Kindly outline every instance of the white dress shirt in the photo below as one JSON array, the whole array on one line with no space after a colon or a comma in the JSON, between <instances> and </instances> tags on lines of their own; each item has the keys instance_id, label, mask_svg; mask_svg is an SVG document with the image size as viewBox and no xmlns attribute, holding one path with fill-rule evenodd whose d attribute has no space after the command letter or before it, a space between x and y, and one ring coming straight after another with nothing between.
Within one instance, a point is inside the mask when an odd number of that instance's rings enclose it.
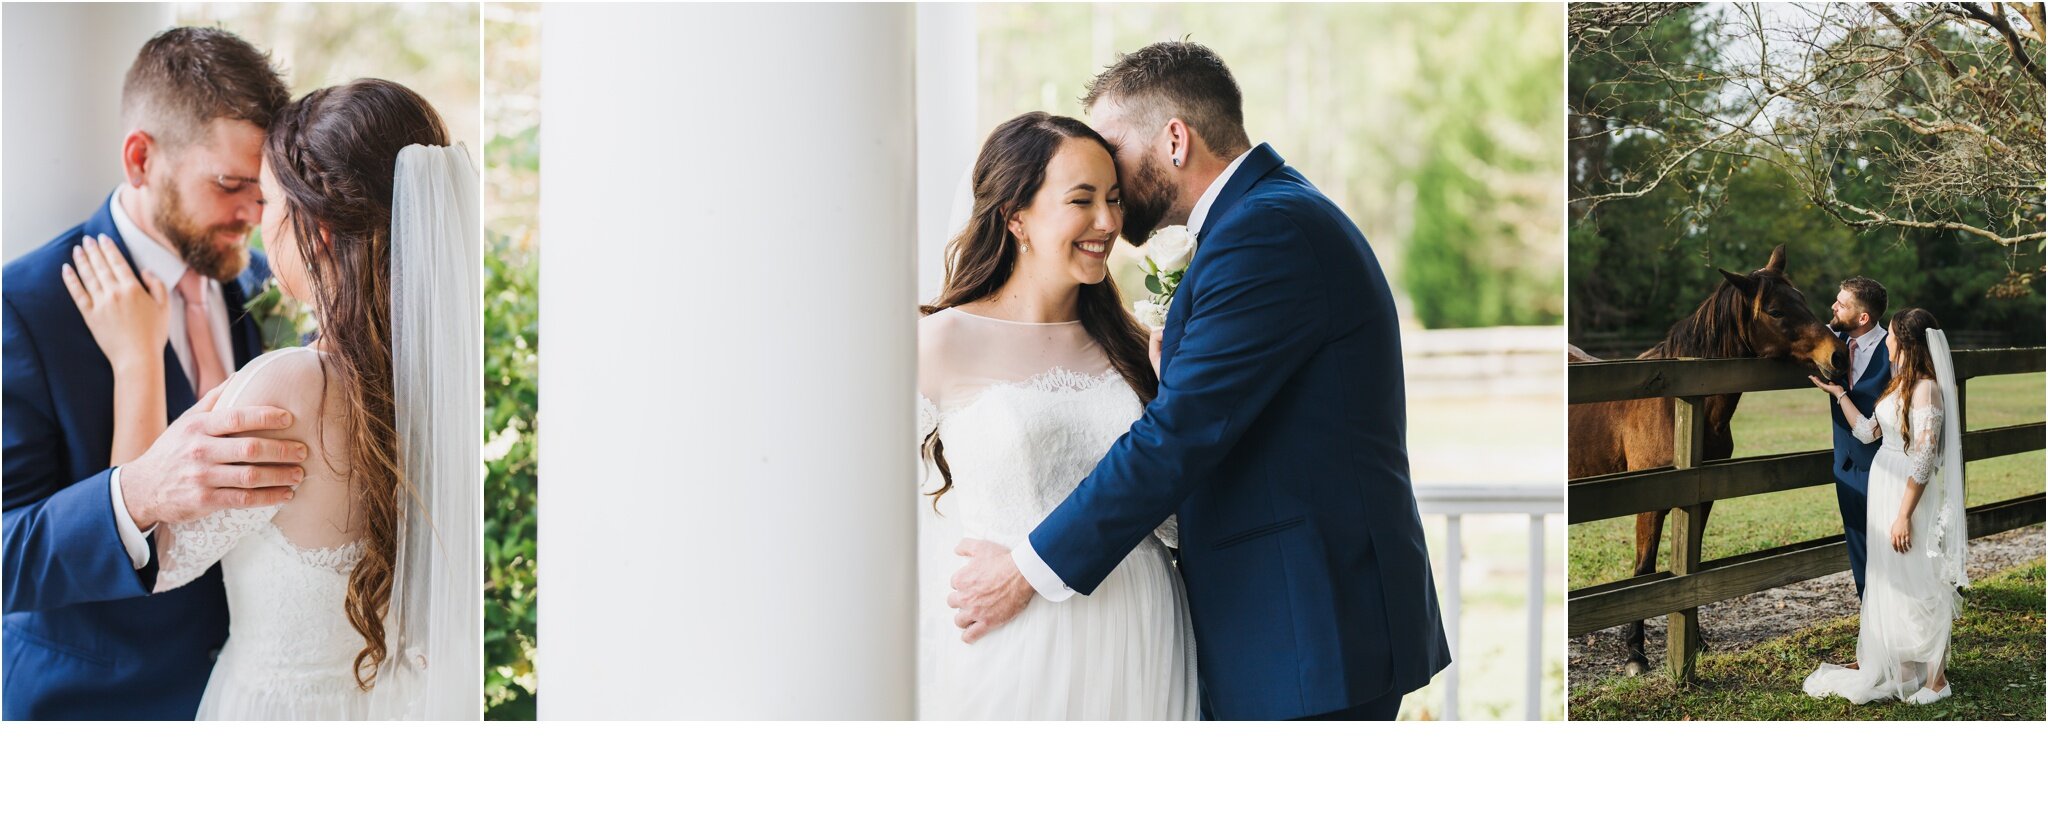
<instances>
[{"instance_id":1,"label":"white dress shirt","mask_svg":"<svg viewBox=\"0 0 2048 823\"><path fill-rule=\"evenodd\" d=\"M1850 386L1854 386L1861 378L1872 359L1875 349L1886 339L1887 331L1882 324L1875 324L1871 330L1858 337L1854 338L1855 350L1852 354L1852 366Z\"/></svg>"},{"instance_id":2,"label":"white dress shirt","mask_svg":"<svg viewBox=\"0 0 2048 823\"><path fill-rule=\"evenodd\" d=\"M188 267L177 254L158 243L135 224L124 207L124 198L140 196L125 184L112 197L110 209L120 240L127 250L132 267L157 278L165 286L170 306L169 340L187 379L196 372L186 327L184 301L176 286ZM149 561L148 531L140 530L128 512L120 486L120 468L116 467L110 476L110 492L119 534L135 569L142 569ZM235 372L227 309L220 284L210 278L203 278L202 293L211 322L216 351L221 360L224 375ZM195 272L189 276L205 277Z\"/></svg>"},{"instance_id":3,"label":"white dress shirt","mask_svg":"<svg viewBox=\"0 0 2048 823\"><path fill-rule=\"evenodd\" d=\"M1062 601L1076 594L1039 556L1026 537L1012 552L1012 558L1021 574L1037 593L1053 602ZM1192 209L1187 226L1191 233L1198 234L1218 196L1249 154L1249 149L1236 157L1205 190Z\"/></svg>"}]
</instances>

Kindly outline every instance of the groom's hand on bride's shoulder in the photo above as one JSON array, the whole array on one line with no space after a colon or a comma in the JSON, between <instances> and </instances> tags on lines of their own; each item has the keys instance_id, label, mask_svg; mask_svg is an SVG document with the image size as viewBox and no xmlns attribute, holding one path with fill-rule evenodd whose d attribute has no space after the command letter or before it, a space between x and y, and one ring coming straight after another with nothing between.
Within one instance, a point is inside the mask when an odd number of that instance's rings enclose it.
<instances>
[{"instance_id":1,"label":"groom's hand on bride's shoulder","mask_svg":"<svg viewBox=\"0 0 2048 823\"><path fill-rule=\"evenodd\" d=\"M218 386L170 425L143 455L120 467L121 496L135 525L146 530L160 523L188 521L222 509L262 507L288 501L305 474L300 464L309 457L307 446L299 441L239 435L287 429L293 425L293 415L282 407L252 406L215 411Z\"/></svg>"},{"instance_id":2,"label":"groom's hand on bride's shoulder","mask_svg":"<svg viewBox=\"0 0 2048 823\"><path fill-rule=\"evenodd\" d=\"M968 558L969 562L951 577L952 591L947 600L948 606L956 609L954 623L963 630L962 641L971 643L1013 619L1029 602L1035 591L1019 571L1008 547L984 540L964 539L956 546L955 553Z\"/></svg>"}]
</instances>

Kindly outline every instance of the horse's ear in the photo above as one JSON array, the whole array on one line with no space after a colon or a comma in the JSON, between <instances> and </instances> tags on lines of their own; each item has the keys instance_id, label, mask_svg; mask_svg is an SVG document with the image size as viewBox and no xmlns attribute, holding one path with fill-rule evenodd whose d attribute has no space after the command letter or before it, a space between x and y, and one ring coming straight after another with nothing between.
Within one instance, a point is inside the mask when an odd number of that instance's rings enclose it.
<instances>
[{"instance_id":1,"label":"horse's ear","mask_svg":"<svg viewBox=\"0 0 2048 823\"><path fill-rule=\"evenodd\" d=\"M1786 247L1783 243L1774 248L1764 269L1781 275L1785 272L1786 254Z\"/></svg>"},{"instance_id":2,"label":"horse's ear","mask_svg":"<svg viewBox=\"0 0 2048 823\"><path fill-rule=\"evenodd\" d=\"M1749 275L1740 274L1721 268L1717 268L1727 281L1744 294L1749 295L1754 293L1756 286L1756 279Z\"/></svg>"}]
</instances>

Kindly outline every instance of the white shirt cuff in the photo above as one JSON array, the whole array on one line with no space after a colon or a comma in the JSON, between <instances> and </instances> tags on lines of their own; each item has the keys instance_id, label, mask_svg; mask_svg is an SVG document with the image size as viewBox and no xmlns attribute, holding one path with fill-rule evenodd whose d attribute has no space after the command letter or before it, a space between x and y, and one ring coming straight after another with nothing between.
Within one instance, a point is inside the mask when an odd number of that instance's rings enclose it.
<instances>
[{"instance_id":1,"label":"white shirt cuff","mask_svg":"<svg viewBox=\"0 0 2048 823\"><path fill-rule=\"evenodd\" d=\"M140 530L128 512L120 485L120 467L116 467L110 474L111 501L117 524L117 530L134 569L140 570L148 564L150 557L150 549L147 541L148 535L154 531L154 527L147 531Z\"/></svg>"},{"instance_id":2,"label":"white shirt cuff","mask_svg":"<svg viewBox=\"0 0 2048 823\"><path fill-rule=\"evenodd\" d=\"M1021 573L1039 595L1053 602L1062 602L1077 593L1065 584L1060 578L1038 555L1031 545L1027 536L1012 553L1013 560Z\"/></svg>"}]
</instances>

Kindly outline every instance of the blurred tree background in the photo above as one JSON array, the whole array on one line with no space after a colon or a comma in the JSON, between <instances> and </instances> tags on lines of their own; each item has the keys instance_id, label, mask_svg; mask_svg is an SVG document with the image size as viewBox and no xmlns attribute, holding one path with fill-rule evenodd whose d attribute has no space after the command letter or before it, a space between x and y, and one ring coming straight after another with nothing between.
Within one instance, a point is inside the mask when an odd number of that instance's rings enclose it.
<instances>
[{"instance_id":1,"label":"blurred tree background","mask_svg":"<svg viewBox=\"0 0 2048 823\"><path fill-rule=\"evenodd\" d=\"M473 147L480 146L479 3L188 3L177 6L176 17L181 25L220 25L270 53L282 70L295 98L322 87L373 77L401 83L427 99L441 115L455 139Z\"/></svg>"},{"instance_id":2,"label":"blurred tree background","mask_svg":"<svg viewBox=\"0 0 2048 823\"><path fill-rule=\"evenodd\" d=\"M485 6L484 33L491 46L487 52L486 165L485 403L486 407L485 656L486 719L493 720L533 720L537 711L537 416L539 132L539 5L493 3Z\"/></svg>"},{"instance_id":3,"label":"blurred tree background","mask_svg":"<svg viewBox=\"0 0 2048 823\"><path fill-rule=\"evenodd\" d=\"M1158 41L1187 37L1215 50L1230 66L1244 94L1246 126L1254 142L1267 142L1359 223L1402 299L1403 321L1428 328L1559 324L1563 317L1563 215L1556 185L1563 174L1561 92L1561 7L1555 4L1173 4L992 4L979 7L980 125L984 132L1019 113L1040 110L1086 119L1078 101L1093 75L1121 54ZM1140 286L1119 282L1128 295L1142 295Z\"/></svg>"},{"instance_id":4,"label":"blurred tree background","mask_svg":"<svg viewBox=\"0 0 2048 823\"><path fill-rule=\"evenodd\" d=\"M1634 356L1695 307L1719 280L1716 266L1744 273L1762 266L1777 243L1788 245L1788 273L1821 314L1844 278L1870 276L1887 286L1892 310L1916 305L1931 310L1963 345L2039 345L2043 339L2043 161L2041 47L2038 4L2006 4L1998 19L2020 35L2007 38L1977 4L1784 6L1584 3L1572 5L1569 89L1571 339L1598 355Z\"/></svg>"}]
</instances>

